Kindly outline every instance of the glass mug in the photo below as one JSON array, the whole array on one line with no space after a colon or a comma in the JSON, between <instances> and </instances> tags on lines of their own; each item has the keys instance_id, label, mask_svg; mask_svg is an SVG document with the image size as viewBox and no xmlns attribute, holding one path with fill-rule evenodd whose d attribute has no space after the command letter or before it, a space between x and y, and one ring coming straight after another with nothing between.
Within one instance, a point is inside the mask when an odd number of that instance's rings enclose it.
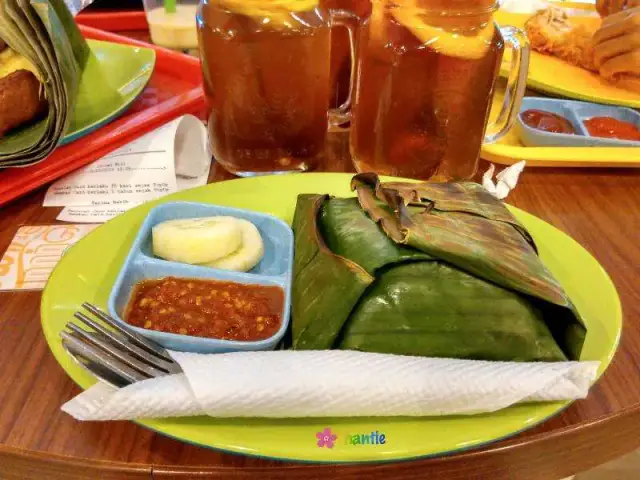
<instances>
[{"instance_id":1,"label":"glass mug","mask_svg":"<svg viewBox=\"0 0 640 480\"><path fill-rule=\"evenodd\" d=\"M331 26L344 26L352 37L355 33L358 19L348 12L325 9L318 5L318 0L201 0L197 18L205 94L209 110L208 127L212 149L217 160L223 167L235 175L247 176L304 171L314 168L324 156L328 126L344 123L349 105L329 111Z\"/></svg>"},{"instance_id":2,"label":"glass mug","mask_svg":"<svg viewBox=\"0 0 640 480\"><path fill-rule=\"evenodd\" d=\"M524 33L512 27L499 29L493 21L493 13L500 5L494 0L374 0L372 14L362 27L359 38L357 80L350 137L350 148L355 167L359 172L370 171L386 175L443 181L469 179L475 174L482 143L495 141L506 133L516 118L525 89L529 55L528 43ZM495 83L499 73L505 42L514 50L504 103L495 123L487 125Z\"/></svg>"},{"instance_id":3,"label":"glass mug","mask_svg":"<svg viewBox=\"0 0 640 480\"><path fill-rule=\"evenodd\" d=\"M330 105L334 107L338 107L351 100L349 98L352 70L352 60L350 48L350 36L347 30L340 28L332 31L331 64L331 78ZM327 9L333 9L344 10L354 14L362 21L370 15L371 7L371 0L320 0L320 5Z\"/></svg>"}]
</instances>

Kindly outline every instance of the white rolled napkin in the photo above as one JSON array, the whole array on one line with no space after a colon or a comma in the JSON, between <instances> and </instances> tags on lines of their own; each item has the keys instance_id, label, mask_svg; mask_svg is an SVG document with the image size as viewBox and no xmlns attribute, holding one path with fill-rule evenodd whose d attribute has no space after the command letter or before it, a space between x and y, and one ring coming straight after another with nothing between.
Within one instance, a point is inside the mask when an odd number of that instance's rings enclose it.
<instances>
[{"instance_id":1,"label":"white rolled napkin","mask_svg":"<svg viewBox=\"0 0 640 480\"><path fill-rule=\"evenodd\" d=\"M546 0L505 0L500 4L500 9L512 13L534 13L539 10L544 9L549 7L549 2Z\"/></svg>"},{"instance_id":2,"label":"white rolled napkin","mask_svg":"<svg viewBox=\"0 0 640 480\"><path fill-rule=\"evenodd\" d=\"M563 5L563 1L533 0L503 0L499 9L510 13L525 14L532 14L552 6L562 8L566 11L568 15L585 16L599 16L594 8L596 0L569 0L572 8L569 8Z\"/></svg>"},{"instance_id":3,"label":"white rolled napkin","mask_svg":"<svg viewBox=\"0 0 640 480\"><path fill-rule=\"evenodd\" d=\"M282 418L305 417L414 416L466 415L496 411L518 403L571 400L585 397L596 376L599 362L519 363L427 358L335 350L331 351L298 351L242 352L212 355L170 352L185 373L138 382L120 389L99 382L62 406L62 410L79 420L116 420L207 415L214 417L261 417Z\"/></svg>"}]
</instances>

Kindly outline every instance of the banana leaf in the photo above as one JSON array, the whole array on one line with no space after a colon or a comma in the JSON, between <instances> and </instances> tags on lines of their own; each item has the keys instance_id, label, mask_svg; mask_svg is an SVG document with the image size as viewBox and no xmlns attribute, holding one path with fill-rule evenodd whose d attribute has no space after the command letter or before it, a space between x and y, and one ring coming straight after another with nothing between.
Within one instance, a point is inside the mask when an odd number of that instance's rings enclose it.
<instances>
[{"instance_id":1,"label":"banana leaf","mask_svg":"<svg viewBox=\"0 0 640 480\"><path fill-rule=\"evenodd\" d=\"M357 198L334 198L324 195L301 195L298 199L293 225L296 243L292 297L292 348L297 349L344 349L423 356L509 361L560 361L579 358L586 334L584 323L560 285L540 261L533 239L503 204L476 183L381 183L373 173L354 176L352 187L357 193Z\"/></svg>"},{"instance_id":2,"label":"banana leaf","mask_svg":"<svg viewBox=\"0 0 640 480\"><path fill-rule=\"evenodd\" d=\"M43 94L48 102L49 108L46 118L32 125L15 131L0 140L0 167L31 165L46 158L58 144L69 126L84 69L91 55L88 45L80 33L71 14L63 0L1 0L0 5L0 36L11 48L24 57L34 66L43 85Z\"/></svg>"}]
</instances>

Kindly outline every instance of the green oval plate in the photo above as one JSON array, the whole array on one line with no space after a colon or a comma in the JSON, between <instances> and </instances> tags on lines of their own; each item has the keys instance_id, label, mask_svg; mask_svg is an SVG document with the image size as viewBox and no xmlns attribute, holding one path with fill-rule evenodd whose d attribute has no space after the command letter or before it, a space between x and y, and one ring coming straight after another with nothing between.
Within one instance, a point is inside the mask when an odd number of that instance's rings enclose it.
<instances>
[{"instance_id":1,"label":"green oval plate","mask_svg":"<svg viewBox=\"0 0 640 480\"><path fill-rule=\"evenodd\" d=\"M60 145L64 145L83 137L122 115L142 92L152 76L156 58L154 49L87 39L91 51L91 55L84 69L70 125Z\"/></svg>"},{"instance_id":2,"label":"green oval plate","mask_svg":"<svg viewBox=\"0 0 640 480\"><path fill-rule=\"evenodd\" d=\"M567 406L568 402L520 405L491 414L464 417L414 418L242 419L219 419L204 417L174 419L140 420L140 424L163 434L190 443L248 455L315 462L356 462L396 460L438 455L479 446L514 434L531 427L557 413ZM53 354L64 370L83 388L91 386L96 380L73 363L61 346L59 333L85 300L105 308L109 292L139 227L149 210L158 203L180 200L210 203L248 209L272 214L290 223L292 219L297 195L301 193L328 193L340 196L351 196L349 185L351 174L310 174L260 177L222 182L175 194L131 210L96 229L67 252L54 271L43 294L41 309L43 331ZM604 270L586 250L565 234L534 216L513 208L515 214L529 230L538 244L542 260L562 284L587 323L588 333L582 359L602 361L599 375L608 366L618 344L622 321L621 306L614 286ZM348 445L348 435L375 433L386 435L383 445ZM315 433L329 427L338 436L334 448L318 448Z\"/></svg>"}]
</instances>

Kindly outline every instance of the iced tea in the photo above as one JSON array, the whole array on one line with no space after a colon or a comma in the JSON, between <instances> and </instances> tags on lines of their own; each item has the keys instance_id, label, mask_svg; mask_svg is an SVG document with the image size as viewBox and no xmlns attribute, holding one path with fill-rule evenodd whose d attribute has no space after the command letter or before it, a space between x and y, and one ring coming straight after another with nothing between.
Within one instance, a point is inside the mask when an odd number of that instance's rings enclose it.
<instances>
[{"instance_id":1,"label":"iced tea","mask_svg":"<svg viewBox=\"0 0 640 480\"><path fill-rule=\"evenodd\" d=\"M208 125L213 152L217 160L230 172L243 176L294 171L304 171L315 167L324 154L327 131L327 112L329 100L330 34L329 22L324 10L317 8L289 13L252 15L243 10L235 11L225 7L225 1L206 0L202 3L198 20L204 84L209 110ZM254 3L249 0L240 7Z\"/></svg>"},{"instance_id":2,"label":"iced tea","mask_svg":"<svg viewBox=\"0 0 640 480\"><path fill-rule=\"evenodd\" d=\"M443 2L445 14L424 12L414 4L412 10L402 12L402 6L380 8L379 4L363 29L360 47L360 63L351 136L351 149L357 171L372 171L382 174L423 179L456 180L470 178L475 172L491 104L492 94L504 50L504 41L487 8L474 14L446 16L446 8L463 3L458 0ZM434 2L418 2L433 7Z\"/></svg>"}]
</instances>

